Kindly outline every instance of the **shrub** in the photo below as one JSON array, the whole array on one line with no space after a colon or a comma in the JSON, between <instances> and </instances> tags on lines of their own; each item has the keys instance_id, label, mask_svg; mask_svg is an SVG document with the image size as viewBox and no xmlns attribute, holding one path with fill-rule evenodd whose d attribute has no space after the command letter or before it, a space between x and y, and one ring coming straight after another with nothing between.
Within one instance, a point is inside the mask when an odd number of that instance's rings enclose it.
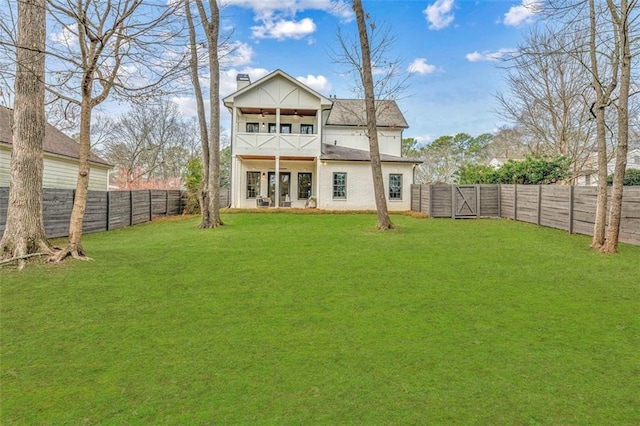
<instances>
[{"instance_id":1,"label":"shrub","mask_svg":"<svg viewBox=\"0 0 640 426\"><path fill-rule=\"evenodd\" d=\"M487 165L473 164L466 164L456 171L455 176L456 183L461 184L485 184L498 183L498 176L496 170L492 167Z\"/></svg>"},{"instance_id":2,"label":"shrub","mask_svg":"<svg viewBox=\"0 0 640 426\"><path fill-rule=\"evenodd\" d=\"M640 186L640 169L627 169L625 175L623 183L624 186ZM613 185L613 173L607 177L607 181L608 185Z\"/></svg>"},{"instance_id":3,"label":"shrub","mask_svg":"<svg viewBox=\"0 0 640 426\"><path fill-rule=\"evenodd\" d=\"M200 207L200 191L202 190L203 178L203 168L201 159L197 158L193 158L188 161L185 173L185 185L187 189L187 200L184 212L186 214L198 214L201 212Z\"/></svg>"},{"instance_id":4,"label":"shrub","mask_svg":"<svg viewBox=\"0 0 640 426\"><path fill-rule=\"evenodd\" d=\"M499 168L495 170L488 166L472 164L461 167L456 173L458 183L464 184L485 183L528 184L550 184L555 183L564 179L569 175L569 169L571 162L569 158L562 156L552 156L528 155L521 161L510 160Z\"/></svg>"}]
</instances>

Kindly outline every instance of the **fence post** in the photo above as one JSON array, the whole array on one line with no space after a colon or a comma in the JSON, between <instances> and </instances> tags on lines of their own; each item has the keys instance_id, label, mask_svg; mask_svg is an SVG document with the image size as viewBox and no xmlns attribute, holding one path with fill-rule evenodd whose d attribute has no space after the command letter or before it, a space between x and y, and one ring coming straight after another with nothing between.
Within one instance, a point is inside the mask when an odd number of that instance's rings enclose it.
<instances>
[{"instance_id":1,"label":"fence post","mask_svg":"<svg viewBox=\"0 0 640 426\"><path fill-rule=\"evenodd\" d=\"M514 208L513 219L517 221L517 184L514 184Z\"/></svg>"},{"instance_id":2,"label":"fence post","mask_svg":"<svg viewBox=\"0 0 640 426\"><path fill-rule=\"evenodd\" d=\"M574 205L574 186L572 185L570 186L569 203L569 225L568 230L569 234L573 234L573 227Z\"/></svg>"},{"instance_id":3,"label":"fence post","mask_svg":"<svg viewBox=\"0 0 640 426\"><path fill-rule=\"evenodd\" d=\"M498 217L501 218L502 218L501 198L501 184L499 184L497 185L498 189L498 193L497 195L498 203Z\"/></svg>"},{"instance_id":4,"label":"fence post","mask_svg":"<svg viewBox=\"0 0 640 426\"><path fill-rule=\"evenodd\" d=\"M537 208L537 225L540 225L541 221L541 209L542 191L542 187L539 183L538 187Z\"/></svg>"},{"instance_id":5,"label":"fence post","mask_svg":"<svg viewBox=\"0 0 640 426\"><path fill-rule=\"evenodd\" d=\"M165 216L169 216L169 194L168 190L165 190Z\"/></svg>"},{"instance_id":6,"label":"fence post","mask_svg":"<svg viewBox=\"0 0 640 426\"><path fill-rule=\"evenodd\" d=\"M428 186L429 193L428 208L428 213L429 217L433 217L433 186L434 185L430 184Z\"/></svg>"},{"instance_id":7,"label":"fence post","mask_svg":"<svg viewBox=\"0 0 640 426\"><path fill-rule=\"evenodd\" d=\"M456 209L455 202L455 187L452 183L451 188L451 210L452 208L451 214L451 216L454 220L456 216L455 207Z\"/></svg>"},{"instance_id":8,"label":"fence post","mask_svg":"<svg viewBox=\"0 0 640 426\"><path fill-rule=\"evenodd\" d=\"M133 191L130 190L129 192L130 196L129 199L130 203L130 226L134 225L133 224Z\"/></svg>"},{"instance_id":9,"label":"fence post","mask_svg":"<svg viewBox=\"0 0 640 426\"><path fill-rule=\"evenodd\" d=\"M106 231L109 231L110 229L110 191L107 191L106 196Z\"/></svg>"},{"instance_id":10,"label":"fence post","mask_svg":"<svg viewBox=\"0 0 640 426\"><path fill-rule=\"evenodd\" d=\"M481 214L480 215L481 203L481 185L477 184L476 186L475 184L476 196L476 218L480 218Z\"/></svg>"},{"instance_id":11,"label":"fence post","mask_svg":"<svg viewBox=\"0 0 640 426\"><path fill-rule=\"evenodd\" d=\"M149 221L152 221L152 190L149 190Z\"/></svg>"},{"instance_id":12,"label":"fence post","mask_svg":"<svg viewBox=\"0 0 640 426\"><path fill-rule=\"evenodd\" d=\"M422 208L422 184L418 185L418 212L421 212Z\"/></svg>"}]
</instances>

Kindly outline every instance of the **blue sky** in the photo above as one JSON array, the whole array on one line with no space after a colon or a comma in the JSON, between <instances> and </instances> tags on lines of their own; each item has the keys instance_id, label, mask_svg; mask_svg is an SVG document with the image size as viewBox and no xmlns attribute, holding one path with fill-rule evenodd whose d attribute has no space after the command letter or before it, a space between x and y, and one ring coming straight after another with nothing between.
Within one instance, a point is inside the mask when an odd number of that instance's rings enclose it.
<instances>
[{"instance_id":1,"label":"blue sky","mask_svg":"<svg viewBox=\"0 0 640 426\"><path fill-rule=\"evenodd\" d=\"M496 67L497 61L504 53L517 47L523 35L536 19L535 10L538 0L363 0L363 6L375 22L388 25L397 39L393 56L402 60L402 69L410 74L408 87L398 102L410 125L404 137L415 137L424 143L443 135L465 132L475 135L494 131L504 123L496 113L495 93L504 90L503 71ZM341 0L225 0L222 12L222 26L227 30L233 28L232 43L236 49L226 63L221 78L221 96L226 96L235 89L235 75L240 72L249 74L253 81L278 67L326 96L353 97L352 89L354 82L344 76L345 68L331 61L331 52L336 50L338 25L346 33L355 34L356 25L349 7L341 7ZM188 96L178 100L185 114L193 112L193 102ZM229 127L229 116L225 113L222 118L223 127Z\"/></svg>"}]
</instances>

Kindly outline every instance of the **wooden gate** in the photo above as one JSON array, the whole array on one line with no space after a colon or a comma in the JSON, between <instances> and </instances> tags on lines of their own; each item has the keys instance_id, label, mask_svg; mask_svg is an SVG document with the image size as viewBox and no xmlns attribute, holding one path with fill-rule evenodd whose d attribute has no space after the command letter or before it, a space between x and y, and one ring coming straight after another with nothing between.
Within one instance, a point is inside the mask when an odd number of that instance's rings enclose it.
<instances>
[{"instance_id":1,"label":"wooden gate","mask_svg":"<svg viewBox=\"0 0 640 426\"><path fill-rule=\"evenodd\" d=\"M479 208L478 203L479 200L478 195L478 188L474 185L462 185L460 186L452 185L453 197L453 218L462 218L477 217L479 216L478 212Z\"/></svg>"}]
</instances>

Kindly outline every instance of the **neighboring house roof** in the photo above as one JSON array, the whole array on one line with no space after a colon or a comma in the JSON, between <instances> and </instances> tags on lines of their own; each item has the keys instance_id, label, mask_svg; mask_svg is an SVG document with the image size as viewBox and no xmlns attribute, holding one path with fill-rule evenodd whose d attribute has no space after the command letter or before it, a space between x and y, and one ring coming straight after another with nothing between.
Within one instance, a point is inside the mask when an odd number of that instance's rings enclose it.
<instances>
[{"instance_id":1,"label":"neighboring house roof","mask_svg":"<svg viewBox=\"0 0 640 426\"><path fill-rule=\"evenodd\" d=\"M341 99L333 98L333 106L326 121L326 125L356 126L362 126L366 125L365 103L363 99ZM378 100L376 103L376 123L378 127L386 127L409 128L408 124L405 119L396 102L392 100Z\"/></svg>"},{"instance_id":2,"label":"neighboring house roof","mask_svg":"<svg viewBox=\"0 0 640 426\"><path fill-rule=\"evenodd\" d=\"M369 151L362 150L327 144L322 144L322 153L319 160L334 161L370 161L370 155ZM392 162L417 164L422 163L422 161L408 158L384 154L380 154L381 160L383 162Z\"/></svg>"},{"instance_id":3,"label":"neighboring house roof","mask_svg":"<svg viewBox=\"0 0 640 426\"><path fill-rule=\"evenodd\" d=\"M79 144L74 140L53 126L47 123L45 129L45 137L43 143L43 149L45 152L62 156L77 160L79 157ZM12 120L13 110L6 107L0 106L0 143L12 144L13 137L12 132ZM89 162L111 167L112 165L105 160L90 152Z\"/></svg>"}]
</instances>

